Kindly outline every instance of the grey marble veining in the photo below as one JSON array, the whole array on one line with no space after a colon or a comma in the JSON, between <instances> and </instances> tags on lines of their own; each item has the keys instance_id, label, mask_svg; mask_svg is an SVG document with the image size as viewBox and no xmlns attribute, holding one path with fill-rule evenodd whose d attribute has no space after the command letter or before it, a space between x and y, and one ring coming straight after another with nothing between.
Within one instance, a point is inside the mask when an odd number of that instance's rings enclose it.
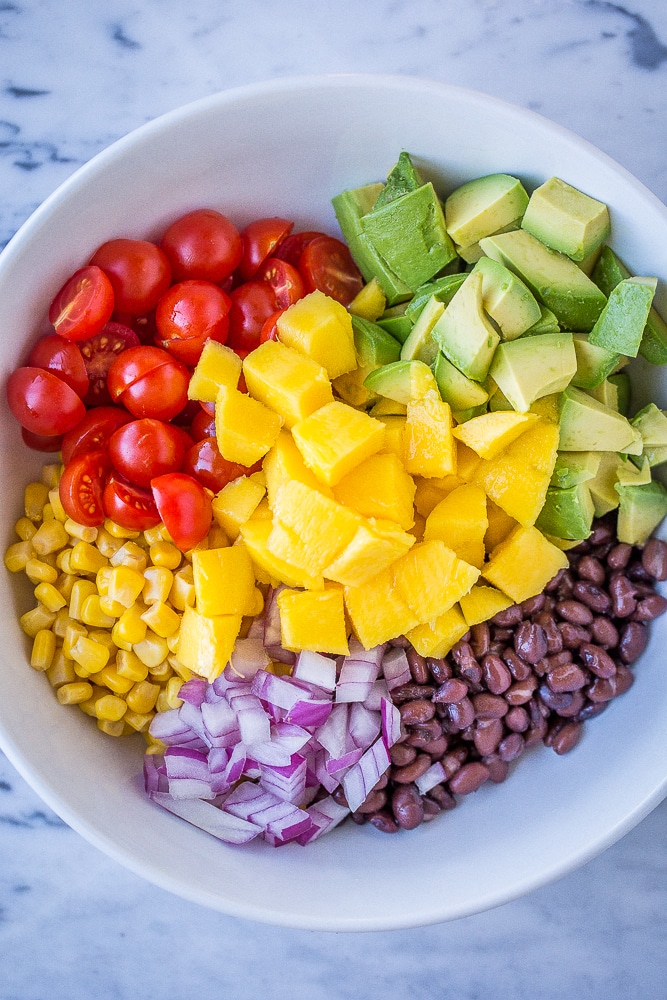
<instances>
[{"instance_id":1,"label":"grey marble veining","mask_svg":"<svg viewBox=\"0 0 667 1000\"><path fill-rule=\"evenodd\" d=\"M663 200L667 200L667 5L661 0L471 0L459 5L443 0L237 0L108 0L103 5L85 0L6 0L0 3L0 245L4 244L37 205L75 169L116 138L169 109L224 88L273 77L306 73L363 71L413 74L481 89L536 110L591 140L634 173ZM168 895L107 859L61 822L0 755L0 1000L115 1000L149 995L310 1000L395 997L515 1000L574 997L580 1000L656 1000L667 995L667 960L664 947L667 918L667 802L625 838L583 868L519 901L454 923L407 932L343 935L286 930L234 920Z\"/></svg>"}]
</instances>

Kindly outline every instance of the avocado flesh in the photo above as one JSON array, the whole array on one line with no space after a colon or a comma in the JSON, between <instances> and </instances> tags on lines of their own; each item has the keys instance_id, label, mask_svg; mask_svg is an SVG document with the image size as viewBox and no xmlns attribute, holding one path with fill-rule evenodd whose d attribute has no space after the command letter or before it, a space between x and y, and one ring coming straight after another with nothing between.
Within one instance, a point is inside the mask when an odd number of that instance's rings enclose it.
<instances>
[{"instance_id":1,"label":"avocado flesh","mask_svg":"<svg viewBox=\"0 0 667 1000\"><path fill-rule=\"evenodd\" d=\"M630 381L627 373L621 372L610 375L598 385L587 390L591 396L610 408L627 416L630 408Z\"/></svg>"},{"instance_id":2,"label":"avocado flesh","mask_svg":"<svg viewBox=\"0 0 667 1000\"><path fill-rule=\"evenodd\" d=\"M528 195L519 179L503 173L497 173L474 179L465 183L452 192L445 201L445 216L448 232L458 247L468 248L477 243L484 237L497 232L506 226L514 223L523 216L528 200Z\"/></svg>"},{"instance_id":3,"label":"avocado flesh","mask_svg":"<svg viewBox=\"0 0 667 1000\"><path fill-rule=\"evenodd\" d=\"M479 241L467 247L457 246L457 251L461 259L470 265L474 264L485 255L479 243ZM501 228L485 235L496 235L519 229L521 224L521 216Z\"/></svg>"},{"instance_id":4,"label":"avocado flesh","mask_svg":"<svg viewBox=\"0 0 667 1000\"><path fill-rule=\"evenodd\" d=\"M418 360L400 360L381 367L369 374L363 384L373 392L405 405L417 399L422 398L425 393L431 389L436 389L435 379L430 367Z\"/></svg>"},{"instance_id":5,"label":"avocado flesh","mask_svg":"<svg viewBox=\"0 0 667 1000\"><path fill-rule=\"evenodd\" d=\"M605 306L590 333L591 344L632 357L637 356L657 285L657 278L634 278L622 279L611 291Z\"/></svg>"},{"instance_id":6,"label":"avocado flesh","mask_svg":"<svg viewBox=\"0 0 667 1000\"><path fill-rule=\"evenodd\" d=\"M588 486L584 482L567 488L548 487L544 504L534 525L544 533L559 538L571 540L581 540L589 537L595 512L595 508Z\"/></svg>"},{"instance_id":7,"label":"avocado flesh","mask_svg":"<svg viewBox=\"0 0 667 1000\"><path fill-rule=\"evenodd\" d=\"M556 333L560 332L560 327L557 319L553 312L545 307L543 304L540 304L540 317L537 322L525 331L523 335L525 337L540 335L544 333Z\"/></svg>"},{"instance_id":8,"label":"avocado flesh","mask_svg":"<svg viewBox=\"0 0 667 1000\"><path fill-rule=\"evenodd\" d=\"M623 356L591 343L589 334L573 334L573 341L577 362L577 369L572 381L572 385L585 389L592 389L600 385L617 367Z\"/></svg>"},{"instance_id":9,"label":"avocado flesh","mask_svg":"<svg viewBox=\"0 0 667 1000\"><path fill-rule=\"evenodd\" d=\"M656 365L662 365L667 363L667 324L654 306L651 306L638 352L650 363ZM592 274L592 279L607 296L620 281L631 277L631 273L625 265L609 247L605 245L602 249L600 256Z\"/></svg>"},{"instance_id":10,"label":"avocado flesh","mask_svg":"<svg viewBox=\"0 0 667 1000\"><path fill-rule=\"evenodd\" d=\"M591 330L605 305L606 297L569 257L547 247L524 229L481 239L480 244L487 255L505 265L522 279L539 301L554 313L563 329L586 333Z\"/></svg>"},{"instance_id":11,"label":"avocado flesh","mask_svg":"<svg viewBox=\"0 0 667 1000\"><path fill-rule=\"evenodd\" d=\"M343 400L353 406L366 406L378 399L377 394L372 393L364 384L365 378L373 371L380 367L398 360L400 351L400 344L377 324L358 316L352 316L353 335L358 364L357 368L336 378L333 383L334 387Z\"/></svg>"},{"instance_id":12,"label":"avocado flesh","mask_svg":"<svg viewBox=\"0 0 667 1000\"><path fill-rule=\"evenodd\" d=\"M571 332L544 334L536 338L521 338L501 344L495 353L490 371L491 376L515 410L525 413L536 399L549 394L560 392L569 385L576 371L576 356Z\"/></svg>"},{"instance_id":13,"label":"avocado flesh","mask_svg":"<svg viewBox=\"0 0 667 1000\"><path fill-rule=\"evenodd\" d=\"M619 495L615 488L617 482L618 454L612 451L600 452L600 463L595 477L587 483L594 505L596 517L602 517L619 506Z\"/></svg>"},{"instance_id":14,"label":"avocado flesh","mask_svg":"<svg viewBox=\"0 0 667 1000\"><path fill-rule=\"evenodd\" d=\"M640 455L642 451L641 435L624 416L604 405L580 389L570 386L563 393L560 417L560 434L559 449L563 451L609 451Z\"/></svg>"},{"instance_id":15,"label":"avocado flesh","mask_svg":"<svg viewBox=\"0 0 667 1000\"><path fill-rule=\"evenodd\" d=\"M400 351L400 358L406 360L417 359L430 366L435 360L439 353L439 349L432 336L433 328L444 312L445 308L444 304L432 296L419 315L409 335L403 344Z\"/></svg>"},{"instance_id":16,"label":"avocado flesh","mask_svg":"<svg viewBox=\"0 0 667 1000\"><path fill-rule=\"evenodd\" d=\"M479 272L482 276L482 297L484 309L499 328L503 339L508 340L516 339L542 318L540 307L533 295L520 278L503 265L484 255L475 265L473 272Z\"/></svg>"},{"instance_id":17,"label":"avocado flesh","mask_svg":"<svg viewBox=\"0 0 667 1000\"><path fill-rule=\"evenodd\" d=\"M625 456L620 456L618 460L617 471L617 482L621 485L645 485L651 482L652 478L650 465L646 456L639 457L635 460L640 463L638 467L632 459Z\"/></svg>"},{"instance_id":18,"label":"avocado flesh","mask_svg":"<svg viewBox=\"0 0 667 1000\"><path fill-rule=\"evenodd\" d=\"M452 410L459 413L480 407L485 407L489 398L488 392L481 384L470 379L455 367L443 354L439 352L433 367L435 377L442 399L450 404Z\"/></svg>"},{"instance_id":19,"label":"avocado flesh","mask_svg":"<svg viewBox=\"0 0 667 1000\"><path fill-rule=\"evenodd\" d=\"M487 376L496 348L500 341L499 335L486 317L483 307L482 296L482 277L480 273L471 272L453 297L433 329L432 334L434 340L451 363L471 379L482 382Z\"/></svg>"},{"instance_id":20,"label":"avocado flesh","mask_svg":"<svg viewBox=\"0 0 667 1000\"><path fill-rule=\"evenodd\" d=\"M430 299L434 297L445 306L449 303L458 289L468 277L466 273L457 273L440 277L424 284L417 289L413 297L407 305L404 315L415 322L422 310Z\"/></svg>"},{"instance_id":21,"label":"avocado flesh","mask_svg":"<svg viewBox=\"0 0 667 1000\"><path fill-rule=\"evenodd\" d=\"M404 315L398 315L394 316L383 316L377 321L378 325L400 343L404 343L412 329L413 323L411 319Z\"/></svg>"},{"instance_id":22,"label":"avocado flesh","mask_svg":"<svg viewBox=\"0 0 667 1000\"><path fill-rule=\"evenodd\" d=\"M653 481L645 485L627 486L617 484L616 489L619 496L619 505L617 523L617 536L619 541L634 545L643 545L667 513L667 491L661 483Z\"/></svg>"},{"instance_id":23,"label":"avocado flesh","mask_svg":"<svg viewBox=\"0 0 667 1000\"><path fill-rule=\"evenodd\" d=\"M601 459L601 453L597 452L588 451L584 452L558 452L550 485L556 488L567 489L595 478L599 470Z\"/></svg>"},{"instance_id":24,"label":"avocado flesh","mask_svg":"<svg viewBox=\"0 0 667 1000\"><path fill-rule=\"evenodd\" d=\"M416 169L408 153L402 150L397 162L388 175L386 182L375 203L374 208L378 209L399 197L412 191L423 185L423 181Z\"/></svg>"},{"instance_id":25,"label":"avocado flesh","mask_svg":"<svg viewBox=\"0 0 667 1000\"><path fill-rule=\"evenodd\" d=\"M557 177L551 177L531 193L521 226L543 243L577 261L583 261L608 238L610 230L609 212L606 205L575 188Z\"/></svg>"},{"instance_id":26,"label":"avocado flesh","mask_svg":"<svg viewBox=\"0 0 667 1000\"><path fill-rule=\"evenodd\" d=\"M667 447L667 415L652 402L641 409L630 421L633 427L639 430L645 448Z\"/></svg>"}]
</instances>

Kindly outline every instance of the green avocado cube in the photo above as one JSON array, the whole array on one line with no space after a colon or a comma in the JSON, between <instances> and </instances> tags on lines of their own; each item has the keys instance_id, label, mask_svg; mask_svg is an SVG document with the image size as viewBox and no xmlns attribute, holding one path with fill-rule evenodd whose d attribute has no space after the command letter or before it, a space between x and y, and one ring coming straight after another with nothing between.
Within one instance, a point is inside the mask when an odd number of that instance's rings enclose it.
<instances>
[{"instance_id":1,"label":"green avocado cube","mask_svg":"<svg viewBox=\"0 0 667 1000\"><path fill-rule=\"evenodd\" d=\"M607 406L627 416L630 409L630 379L626 372L619 372L608 376L603 382L587 391L597 400Z\"/></svg>"},{"instance_id":2,"label":"green avocado cube","mask_svg":"<svg viewBox=\"0 0 667 1000\"><path fill-rule=\"evenodd\" d=\"M667 447L667 415L652 402L642 408L630 421L633 426L638 429L641 435L645 448Z\"/></svg>"},{"instance_id":3,"label":"green avocado cube","mask_svg":"<svg viewBox=\"0 0 667 1000\"><path fill-rule=\"evenodd\" d=\"M583 261L607 239L610 231L609 213L606 205L589 196L557 177L551 177L531 194L522 222L522 227L543 243L577 261Z\"/></svg>"},{"instance_id":4,"label":"green avocado cube","mask_svg":"<svg viewBox=\"0 0 667 1000\"><path fill-rule=\"evenodd\" d=\"M667 324L654 306L651 306L639 349L639 353L650 363L656 365L662 365L667 364ZM600 256L592 273L592 279L607 297L620 281L631 277L631 273L626 266L609 247L605 246L601 251Z\"/></svg>"},{"instance_id":5,"label":"green avocado cube","mask_svg":"<svg viewBox=\"0 0 667 1000\"><path fill-rule=\"evenodd\" d=\"M430 365L434 362L439 352L438 346L433 338L433 328L444 312L445 308L444 304L433 295L418 316L410 333L401 347L400 354L401 359L408 360L416 359Z\"/></svg>"},{"instance_id":6,"label":"green avocado cube","mask_svg":"<svg viewBox=\"0 0 667 1000\"><path fill-rule=\"evenodd\" d=\"M572 384L583 389L592 389L604 382L611 373L615 371L624 356L590 342L590 335L584 334L573 334L573 340L577 362L577 370L572 380Z\"/></svg>"},{"instance_id":7,"label":"green avocado cube","mask_svg":"<svg viewBox=\"0 0 667 1000\"><path fill-rule=\"evenodd\" d=\"M543 396L562 391L569 385L576 371L576 356L571 332L563 332L555 334L544 334L538 337L522 338L500 344L494 356L490 371L490 375L509 401L513 409L526 413L533 402Z\"/></svg>"},{"instance_id":8,"label":"green avocado cube","mask_svg":"<svg viewBox=\"0 0 667 1000\"><path fill-rule=\"evenodd\" d=\"M610 291L607 302L590 333L590 343L597 346L631 357L637 356L657 285L657 278L631 277L622 280Z\"/></svg>"},{"instance_id":9,"label":"green avocado cube","mask_svg":"<svg viewBox=\"0 0 667 1000\"><path fill-rule=\"evenodd\" d=\"M498 261L493 260L489 257L484 256L474 265L473 272L482 273L482 296L484 308L499 329L504 340L513 340L520 336L541 319L540 306L531 292L520 278Z\"/></svg>"},{"instance_id":10,"label":"green avocado cube","mask_svg":"<svg viewBox=\"0 0 667 1000\"><path fill-rule=\"evenodd\" d=\"M387 176L387 180L374 205L374 209L379 209L397 198L422 186L423 182L408 153L402 151L396 164Z\"/></svg>"},{"instance_id":11,"label":"green avocado cube","mask_svg":"<svg viewBox=\"0 0 667 1000\"><path fill-rule=\"evenodd\" d=\"M545 333L559 333L560 327L557 318L553 312L540 303L540 317L537 322L524 332L523 337L527 337L539 335Z\"/></svg>"},{"instance_id":12,"label":"green avocado cube","mask_svg":"<svg viewBox=\"0 0 667 1000\"><path fill-rule=\"evenodd\" d=\"M364 385L373 392L405 405L418 398L431 389L435 389L435 382L433 374L429 366L418 360L400 360L385 365L369 374L364 381Z\"/></svg>"},{"instance_id":13,"label":"green avocado cube","mask_svg":"<svg viewBox=\"0 0 667 1000\"><path fill-rule=\"evenodd\" d=\"M470 379L451 363L443 354L439 352L434 364L433 369L437 385L443 400L449 403L453 411L457 412L486 406L489 396L487 389L481 384Z\"/></svg>"},{"instance_id":14,"label":"green avocado cube","mask_svg":"<svg viewBox=\"0 0 667 1000\"><path fill-rule=\"evenodd\" d=\"M486 316L483 308L482 293L482 274L471 272L453 297L432 331L433 339L450 362L471 379L482 382L487 376L496 348L500 342L500 337Z\"/></svg>"},{"instance_id":15,"label":"green avocado cube","mask_svg":"<svg viewBox=\"0 0 667 1000\"><path fill-rule=\"evenodd\" d=\"M567 489L595 478L599 469L602 453L590 451L580 452L558 452L551 479L551 486L562 489Z\"/></svg>"},{"instance_id":16,"label":"green avocado cube","mask_svg":"<svg viewBox=\"0 0 667 1000\"><path fill-rule=\"evenodd\" d=\"M634 545L643 545L667 513L667 491L661 483L653 481L643 485L616 485L616 490L619 496L619 506L617 524L617 536L619 541Z\"/></svg>"},{"instance_id":17,"label":"green avocado cube","mask_svg":"<svg viewBox=\"0 0 667 1000\"><path fill-rule=\"evenodd\" d=\"M601 403L580 389L570 385L564 392L561 405L559 449L563 451L611 451L638 455L642 455L642 440L640 432L630 424L626 417Z\"/></svg>"},{"instance_id":18,"label":"green avocado cube","mask_svg":"<svg viewBox=\"0 0 667 1000\"><path fill-rule=\"evenodd\" d=\"M458 247L469 248L485 237L515 223L522 217L528 202L528 194L518 178L502 173L479 177L465 183L453 191L445 200L445 215L448 232Z\"/></svg>"},{"instance_id":19,"label":"green avocado cube","mask_svg":"<svg viewBox=\"0 0 667 1000\"><path fill-rule=\"evenodd\" d=\"M595 511L589 488L586 483L582 482L567 488L548 487L544 504L534 525L545 534L568 540L581 540L589 536Z\"/></svg>"},{"instance_id":20,"label":"green avocado cube","mask_svg":"<svg viewBox=\"0 0 667 1000\"><path fill-rule=\"evenodd\" d=\"M417 288L413 297L406 307L405 314L414 322L428 301L434 297L445 305L450 302L455 293L467 277L467 273L456 273L442 276L428 282Z\"/></svg>"},{"instance_id":21,"label":"green avocado cube","mask_svg":"<svg viewBox=\"0 0 667 1000\"><path fill-rule=\"evenodd\" d=\"M618 456L616 452L603 450L600 454L600 463L595 477L587 483L594 505L596 517L602 517L619 506L619 495L616 490L618 465Z\"/></svg>"}]
</instances>

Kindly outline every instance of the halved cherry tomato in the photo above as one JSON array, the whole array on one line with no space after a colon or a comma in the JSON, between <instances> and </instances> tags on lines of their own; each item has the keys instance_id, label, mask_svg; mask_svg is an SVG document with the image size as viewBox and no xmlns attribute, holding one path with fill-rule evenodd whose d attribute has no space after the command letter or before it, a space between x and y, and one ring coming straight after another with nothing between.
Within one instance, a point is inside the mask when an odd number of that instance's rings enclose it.
<instances>
[{"instance_id":1,"label":"halved cherry tomato","mask_svg":"<svg viewBox=\"0 0 667 1000\"><path fill-rule=\"evenodd\" d=\"M196 365L206 341L211 339L224 344L227 338L229 326L230 297L216 285L206 280L192 279L175 284L160 298L156 310L157 337L156 342L183 363L192 366Z\"/></svg>"},{"instance_id":2,"label":"halved cherry tomato","mask_svg":"<svg viewBox=\"0 0 667 1000\"><path fill-rule=\"evenodd\" d=\"M289 263L294 267L298 268L301 255L306 246L315 239L327 235L318 231L300 231L302 232L292 233L285 238L275 250L273 256L274 256Z\"/></svg>"},{"instance_id":3,"label":"halved cherry tomato","mask_svg":"<svg viewBox=\"0 0 667 1000\"><path fill-rule=\"evenodd\" d=\"M323 236L315 239L308 243L302 253L299 263L299 268L307 291L319 290L347 306L353 299L363 286L363 279L346 245L333 237Z\"/></svg>"},{"instance_id":4,"label":"halved cherry tomato","mask_svg":"<svg viewBox=\"0 0 667 1000\"><path fill-rule=\"evenodd\" d=\"M215 416L208 413L202 409L195 416L192 421L189 432L191 437L195 443L207 437L215 437Z\"/></svg>"},{"instance_id":5,"label":"halved cherry tomato","mask_svg":"<svg viewBox=\"0 0 667 1000\"><path fill-rule=\"evenodd\" d=\"M108 322L114 308L114 290L110 280L100 267L88 265L76 271L59 290L50 305L48 317L59 335L75 341L83 340L97 333Z\"/></svg>"},{"instance_id":6,"label":"halved cherry tomato","mask_svg":"<svg viewBox=\"0 0 667 1000\"><path fill-rule=\"evenodd\" d=\"M224 459L219 450L215 436L208 436L196 442L188 451L181 470L190 475L214 493L218 492L231 481L248 472L247 468Z\"/></svg>"},{"instance_id":7,"label":"halved cherry tomato","mask_svg":"<svg viewBox=\"0 0 667 1000\"><path fill-rule=\"evenodd\" d=\"M26 430L41 436L51 436L65 433L76 425L85 415L85 407L80 397L67 383L51 372L40 368L25 366L16 369L9 377L7 385L7 396L9 407L13 415Z\"/></svg>"},{"instance_id":8,"label":"halved cherry tomato","mask_svg":"<svg viewBox=\"0 0 667 1000\"><path fill-rule=\"evenodd\" d=\"M139 343L144 344L153 344L157 333L157 329L155 319L155 311L153 310L145 314L137 316L131 316L130 314L114 311L113 316L113 320L122 325L130 328L137 336Z\"/></svg>"},{"instance_id":9,"label":"halved cherry tomato","mask_svg":"<svg viewBox=\"0 0 667 1000\"><path fill-rule=\"evenodd\" d=\"M89 410L78 424L62 438L62 460L66 465L74 458L87 452L96 451L106 451L110 437L118 428L132 419L131 415L123 408L111 406L99 406Z\"/></svg>"},{"instance_id":10,"label":"halved cherry tomato","mask_svg":"<svg viewBox=\"0 0 667 1000\"><path fill-rule=\"evenodd\" d=\"M81 398L85 398L89 385L89 379L84 361L78 344L57 334L42 336L33 347L27 361L28 366L45 369L55 374L70 386Z\"/></svg>"},{"instance_id":11,"label":"halved cherry tomato","mask_svg":"<svg viewBox=\"0 0 667 1000\"><path fill-rule=\"evenodd\" d=\"M161 420L169 421L183 409L188 401L187 393L190 375L187 367L162 348L145 345L141 345L124 350L112 364L107 379L107 384L112 400L121 403L136 417L154 417Z\"/></svg>"},{"instance_id":12,"label":"halved cherry tomato","mask_svg":"<svg viewBox=\"0 0 667 1000\"><path fill-rule=\"evenodd\" d=\"M85 452L76 457L65 466L59 485L59 494L62 505L68 516L80 524L91 527L101 525L105 519L105 509L103 503L103 493L110 467L109 456L103 451Z\"/></svg>"},{"instance_id":13,"label":"halved cherry tomato","mask_svg":"<svg viewBox=\"0 0 667 1000\"><path fill-rule=\"evenodd\" d=\"M189 279L202 279L218 284L228 278L238 266L243 256L243 244L239 231L227 217L212 209L198 209L181 216L168 227L163 236L160 245L169 259L172 270L172 281L177 282Z\"/></svg>"},{"instance_id":14,"label":"halved cherry tomato","mask_svg":"<svg viewBox=\"0 0 667 1000\"><path fill-rule=\"evenodd\" d=\"M127 326L110 320L97 335L79 343L79 347L89 381L89 387L83 401L90 407L108 404L111 400L107 385L107 376L113 362L125 350L139 345L139 339L135 332Z\"/></svg>"},{"instance_id":15,"label":"halved cherry tomato","mask_svg":"<svg viewBox=\"0 0 667 1000\"><path fill-rule=\"evenodd\" d=\"M114 468L132 483L145 488L149 487L152 479L165 473L179 471L182 467L186 455L193 444L192 439L181 427L152 418L142 418L124 424L112 434L108 444L108 452Z\"/></svg>"},{"instance_id":16,"label":"halved cherry tomato","mask_svg":"<svg viewBox=\"0 0 667 1000\"><path fill-rule=\"evenodd\" d=\"M276 301L274 291L268 283L259 281L249 281L232 290L231 297L232 302L229 313L229 332L226 344L236 350L251 351L259 345L262 326L272 313L276 311Z\"/></svg>"},{"instance_id":17,"label":"halved cherry tomato","mask_svg":"<svg viewBox=\"0 0 667 1000\"><path fill-rule=\"evenodd\" d=\"M238 274L242 280L247 281L254 277L258 269L265 259L274 254L274 250L291 231L293 227L293 222L279 217L272 217L255 220L248 225L241 233L243 245L243 256L238 268Z\"/></svg>"},{"instance_id":18,"label":"halved cherry tomato","mask_svg":"<svg viewBox=\"0 0 667 1000\"><path fill-rule=\"evenodd\" d=\"M277 320L285 310L283 309L279 309L271 314L264 323L260 332L260 343L264 343L268 340L279 340L279 333L277 325Z\"/></svg>"},{"instance_id":19,"label":"halved cherry tomato","mask_svg":"<svg viewBox=\"0 0 667 1000\"><path fill-rule=\"evenodd\" d=\"M265 260L257 271L256 280L266 281L273 289L277 306L282 309L286 309L305 294L304 282L298 270L287 262L271 256Z\"/></svg>"},{"instance_id":20,"label":"halved cherry tomato","mask_svg":"<svg viewBox=\"0 0 667 1000\"><path fill-rule=\"evenodd\" d=\"M28 447L36 451L54 453L60 450L63 439L63 435L48 436L38 435L31 432L22 427L21 430L21 435L24 442Z\"/></svg>"},{"instance_id":21,"label":"halved cherry tomato","mask_svg":"<svg viewBox=\"0 0 667 1000\"><path fill-rule=\"evenodd\" d=\"M122 527L134 530L142 531L155 526L161 521L153 496L150 491L134 485L130 483L119 474L111 471L103 491L102 500L106 516Z\"/></svg>"},{"instance_id":22,"label":"halved cherry tomato","mask_svg":"<svg viewBox=\"0 0 667 1000\"><path fill-rule=\"evenodd\" d=\"M205 538L210 528L212 520L212 507L209 495L203 486L195 479L187 474L176 472L157 477L152 482L151 486L156 505L160 516L175 545L183 551L187 551L195 546Z\"/></svg>"},{"instance_id":23,"label":"halved cherry tomato","mask_svg":"<svg viewBox=\"0 0 667 1000\"><path fill-rule=\"evenodd\" d=\"M142 315L155 308L160 297L168 288L171 282L171 268L168 258L162 249L155 244L145 240L118 238L105 242L93 254L90 263L102 269L107 276L113 288L116 312L125 312L131 315Z\"/></svg>"}]
</instances>

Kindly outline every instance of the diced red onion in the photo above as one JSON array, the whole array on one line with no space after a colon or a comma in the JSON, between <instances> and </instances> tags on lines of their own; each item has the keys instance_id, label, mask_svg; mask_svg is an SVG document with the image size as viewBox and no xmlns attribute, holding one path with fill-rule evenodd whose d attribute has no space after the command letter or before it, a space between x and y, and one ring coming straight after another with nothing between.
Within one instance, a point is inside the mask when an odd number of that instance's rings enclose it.
<instances>
[{"instance_id":1,"label":"diced red onion","mask_svg":"<svg viewBox=\"0 0 667 1000\"><path fill-rule=\"evenodd\" d=\"M315 685L329 692L333 691L336 685L336 660L319 653L308 651L303 651L298 654L292 675L297 680Z\"/></svg>"},{"instance_id":2,"label":"diced red onion","mask_svg":"<svg viewBox=\"0 0 667 1000\"><path fill-rule=\"evenodd\" d=\"M301 803L305 792L307 767L305 758L295 753L287 766L260 765L260 780L263 787L272 792L279 798L296 805Z\"/></svg>"},{"instance_id":3,"label":"diced red onion","mask_svg":"<svg viewBox=\"0 0 667 1000\"><path fill-rule=\"evenodd\" d=\"M415 784L419 790L421 794L425 794L438 784L446 780L447 775L441 761L435 761L427 771L415 780Z\"/></svg>"},{"instance_id":4,"label":"diced red onion","mask_svg":"<svg viewBox=\"0 0 667 1000\"><path fill-rule=\"evenodd\" d=\"M201 706L201 714L207 741L211 747L233 747L241 738L237 714L223 698L213 703L204 702Z\"/></svg>"},{"instance_id":5,"label":"diced red onion","mask_svg":"<svg viewBox=\"0 0 667 1000\"><path fill-rule=\"evenodd\" d=\"M382 663L382 669L389 691L391 691L404 684L410 683L411 679L410 669L405 650L401 648L393 647L383 656Z\"/></svg>"},{"instance_id":6,"label":"diced red onion","mask_svg":"<svg viewBox=\"0 0 667 1000\"><path fill-rule=\"evenodd\" d=\"M360 747L356 747L336 758L330 757L326 763L326 769L328 773L339 777L343 776L339 772L345 771L358 762L363 754L364 749Z\"/></svg>"},{"instance_id":7,"label":"diced red onion","mask_svg":"<svg viewBox=\"0 0 667 1000\"><path fill-rule=\"evenodd\" d=\"M335 699L337 703L346 702L363 702L370 694L372 687L378 676L380 665L379 661L355 659L350 656L345 658L341 668L335 692Z\"/></svg>"},{"instance_id":8,"label":"diced red onion","mask_svg":"<svg viewBox=\"0 0 667 1000\"><path fill-rule=\"evenodd\" d=\"M181 684L179 691L178 697L194 706L200 706L204 700L208 684L203 678L193 677Z\"/></svg>"},{"instance_id":9,"label":"diced red onion","mask_svg":"<svg viewBox=\"0 0 667 1000\"><path fill-rule=\"evenodd\" d=\"M340 782L338 778L330 774L327 769L327 763L328 757L325 751L320 751L311 757L311 765L319 782L327 791L331 793L339 786Z\"/></svg>"},{"instance_id":10,"label":"diced red onion","mask_svg":"<svg viewBox=\"0 0 667 1000\"><path fill-rule=\"evenodd\" d=\"M382 698L389 698L389 692L386 680L382 676L374 682L368 695L363 704L367 709L380 712Z\"/></svg>"},{"instance_id":11,"label":"diced red onion","mask_svg":"<svg viewBox=\"0 0 667 1000\"><path fill-rule=\"evenodd\" d=\"M150 792L150 796L152 800L168 811L227 843L234 844L246 843L263 832L261 827L237 817L201 799L175 800L168 794L161 792Z\"/></svg>"},{"instance_id":12,"label":"diced red onion","mask_svg":"<svg viewBox=\"0 0 667 1000\"><path fill-rule=\"evenodd\" d=\"M389 755L382 739L378 739L363 755L357 764L353 765L343 776L342 782L348 804L351 812L355 812L365 800L390 765Z\"/></svg>"},{"instance_id":13,"label":"diced red onion","mask_svg":"<svg viewBox=\"0 0 667 1000\"><path fill-rule=\"evenodd\" d=\"M398 740L401 735L401 716L398 707L388 699L383 698L381 704L381 724L382 738L387 749L391 748Z\"/></svg>"},{"instance_id":14,"label":"diced red onion","mask_svg":"<svg viewBox=\"0 0 667 1000\"><path fill-rule=\"evenodd\" d=\"M244 705L237 710L237 718L241 739L246 746L251 747L256 744L264 743L270 739L271 725L269 717L263 708L259 699L252 696L247 697L252 700L252 705L244 698Z\"/></svg>"},{"instance_id":15,"label":"diced red onion","mask_svg":"<svg viewBox=\"0 0 667 1000\"><path fill-rule=\"evenodd\" d=\"M195 734L189 725L183 720L178 709L170 709L164 712L157 713L150 722L149 732L154 738L160 740L167 745L182 745L182 742L191 740Z\"/></svg>"},{"instance_id":16,"label":"diced red onion","mask_svg":"<svg viewBox=\"0 0 667 1000\"><path fill-rule=\"evenodd\" d=\"M144 782L145 788L148 793L155 792L168 792L168 782L164 769L164 758L162 754L145 754L143 762Z\"/></svg>"},{"instance_id":17,"label":"diced red onion","mask_svg":"<svg viewBox=\"0 0 667 1000\"><path fill-rule=\"evenodd\" d=\"M325 723L316 730L317 743L326 750L330 756L335 757L341 756L350 746L351 742L348 727L348 720L349 706L345 702L334 705Z\"/></svg>"},{"instance_id":18,"label":"diced red onion","mask_svg":"<svg viewBox=\"0 0 667 1000\"><path fill-rule=\"evenodd\" d=\"M381 731L381 720L379 712L371 711L362 704L357 702L350 705L348 727L351 738L356 747L367 749L374 741Z\"/></svg>"},{"instance_id":19,"label":"diced red onion","mask_svg":"<svg viewBox=\"0 0 667 1000\"><path fill-rule=\"evenodd\" d=\"M312 827L297 838L299 844L304 845L316 839L331 830L340 823L349 815L350 811L348 807L340 805L330 796L308 806L307 810L312 822Z\"/></svg>"}]
</instances>

